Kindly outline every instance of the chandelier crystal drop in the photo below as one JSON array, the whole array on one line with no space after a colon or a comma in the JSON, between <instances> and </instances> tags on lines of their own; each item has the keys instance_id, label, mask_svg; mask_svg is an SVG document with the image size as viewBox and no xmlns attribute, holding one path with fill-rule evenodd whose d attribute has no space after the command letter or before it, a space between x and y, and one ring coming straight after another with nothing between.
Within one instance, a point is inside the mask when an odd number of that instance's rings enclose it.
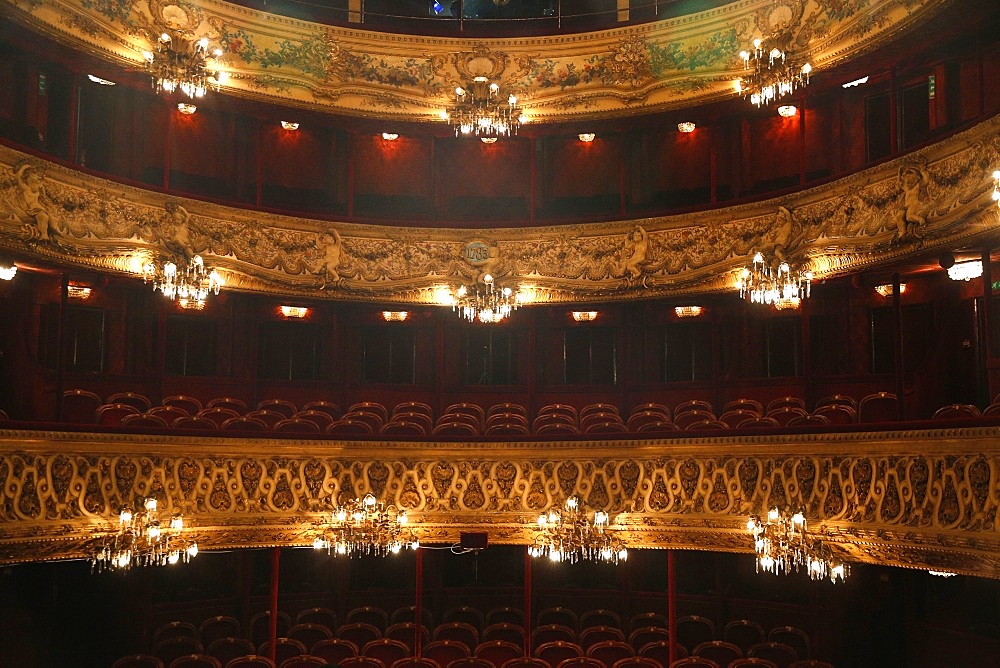
<instances>
[{"instance_id":1,"label":"chandelier crystal drop","mask_svg":"<svg viewBox=\"0 0 1000 668\"><path fill-rule=\"evenodd\" d=\"M210 85L219 86L221 74L216 66L209 62L222 56L222 49L215 49L209 55L209 40L205 38L191 40L179 35L175 36L165 31L157 40L155 52L144 52L145 69L151 77L155 92L170 94L178 91L192 99L204 97Z\"/></svg>"},{"instance_id":2,"label":"chandelier crystal drop","mask_svg":"<svg viewBox=\"0 0 1000 668\"><path fill-rule=\"evenodd\" d=\"M736 83L737 91L757 107L766 105L773 101L790 94L798 88L809 84L809 76L812 70L811 65L807 62L800 65L788 56L783 46L788 40L788 36L779 34L763 39L755 39L749 51L741 51L739 55L743 62L744 74Z\"/></svg>"},{"instance_id":3,"label":"chandelier crystal drop","mask_svg":"<svg viewBox=\"0 0 1000 668\"><path fill-rule=\"evenodd\" d=\"M531 557L548 557L551 561L574 563L581 560L609 562L616 565L627 560L628 554L625 543L619 538L616 531L610 528L610 518L606 511L596 511L589 518L581 501L575 496L567 499L562 509L554 509L539 515L537 532L534 542L528 549Z\"/></svg>"},{"instance_id":4,"label":"chandelier crystal drop","mask_svg":"<svg viewBox=\"0 0 1000 668\"><path fill-rule=\"evenodd\" d=\"M521 294L508 287L500 287L491 274L484 274L482 278L482 287L477 283L472 289L461 285L453 294L449 291L444 294L444 301L463 318L470 322L497 323L509 317L522 303Z\"/></svg>"},{"instance_id":5,"label":"chandelier crystal drop","mask_svg":"<svg viewBox=\"0 0 1000 668\"><path fill-rule=\"evenodd\" d=\"M772 305L778 310L798 308L802 300L809 297L813 275L811 271L794 271L786 261L778 263L767 261L761 252L754 254L752 265L741 270L739 283L740 295L752 304L761 304Z\"/></svg>"},{"instance_id":6,"label":"chandelier crystal drop","mask_svg":"<svg viewBox=\"0 0 1000 668\"><path fill-rule=\"evenodd\" d=\"M787 574L805 569L813 581L828 579L835 583L845 581L850 572L849 565L834 556L828 545L818 538L809 535L806 518L800 511L792 514L772 508L765 517L751 516L745 526L752 537L756 560L756 571L774 574Z\"/></svg>"},{"instance_id":7,"label":"chandelier crystal drop","mask_svg":"<svg viewBox=\"0 0 1000 668\"><path fill-rule=\"evenodd\" d=\"M456 86L454 104L441 115L454 129L456 136L474 136L484 140L516 135L520 126L528 120L518 105L518 98L512 93L503 96L499 83L490 81L486 76L475 76L467 86Z\"/></svg>"},{"instance_id":8,"label":"chandelier crystal drop","mask_svg":"<svg viewBox=\"0 0 1000 668\"><path fill-rule=\"evenodd\" d=\"M377 501L373 494L368 494L362 499L355 499L346 505L337 507L331 514L327 525L321 527L313 542L313 548L337 555L345 555L350 557L381 556L398 553L404 549L418 549L419 541L408 527L408 517L405 510Z\"/></svg>"},{"instance_id":9,"label":"chandelier crystal drop","mask_svg":"<svg viewBox=\"0 0 1000 668\"><path fill-rule=\"evenodd\" d=\"M124 505L120 511L117 531L106 534L91 557L92 569L97 572L112 570L126 570L134 566L163 565L181 563L186 563L198 553L197 543L184 541L181 536L185 528L181 514L175 514L166 522L161 521L157 508L157 499L151 497L143 499L140 510L136 510Z\"/></svg>"},{"instance_id":10,"label":"chandelier crystal drop","mask_svg":"<svg viewBox=\"0 0 1000 668\"><path fill-rule=\"evenodd\" d=\"M202 308L210 294L218 295L224 282L220 275L214 268L206 268L200 255L196 255L182 267L168 260L159 266L149 262L143 266L144 281L153 283L154 292L158 290L168 299L177 301L182 307Z\"/></svg>"}]
</instances>

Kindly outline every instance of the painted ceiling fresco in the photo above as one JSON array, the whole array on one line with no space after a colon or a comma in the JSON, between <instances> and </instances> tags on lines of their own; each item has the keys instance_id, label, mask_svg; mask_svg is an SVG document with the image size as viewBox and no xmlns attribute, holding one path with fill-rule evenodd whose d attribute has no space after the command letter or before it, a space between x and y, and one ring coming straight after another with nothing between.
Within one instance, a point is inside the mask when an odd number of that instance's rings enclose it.
<instances>
[{"instance_id":1,"label":"painted ceiling fresco","mask_svg":"<svg viewBox=\"0 0 1000 668\"><path fill-rule=\"evenodd\" d=\"M0 12L80 49L108 58L128 68L142 70L143 51L155 51L156 38L165 31L188 42L207 37L210 51L222 50L216 64L223 74L221 91L352 115L438 122L457 85L468 85L462 73L492 72L505 91L514 92L531 123L646 113L737 95L734 86L743 66L738 54L756 37L780 34L787 39L789 54L811 63L816 77L835 64L899 36L905 30L938 14L951 0L746 0L663 21L597 32L529 38L476 40L400 35L329 26L282 17L214 0L0 0Z\"/></svg>"}]
</instances>

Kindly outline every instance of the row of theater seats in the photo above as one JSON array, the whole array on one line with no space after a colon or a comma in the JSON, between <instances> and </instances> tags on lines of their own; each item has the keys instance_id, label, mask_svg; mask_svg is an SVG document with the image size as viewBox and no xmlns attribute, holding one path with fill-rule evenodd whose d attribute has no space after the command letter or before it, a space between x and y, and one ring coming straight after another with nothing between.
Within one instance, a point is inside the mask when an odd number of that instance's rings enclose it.
<instances>
[{"instance_id":1,"label":"row of theater seats","mask_svg":"<svg viewBox=\"0 0 1000 668\"><path fill-rule=\"evenodd\" d=\"M317 659L346 666L345 661L364 658L372 666L391 666L414 655L417 631L414 606L398 609L390 619L384 610L370 606L349 611L344 624L338 626L335 612L324 607L301 611L294 621L282 612L277 619L277 665L302 657L302 661ZM537 616L540 625L530 633L530 656L551 667L572 659L588 659L597 668L609 668L638 657L666 667L670 662L671 644L664 615L643 612L624 624L615 611L593 609L578 616L569 609L558 607L541 610ZM525 655L525 632L520 609L499 607L484 615L472 607L450 609L431 633L432 617L425 609L421 628L421 656L444 668L497 668ZM692 615L677 619L674 658L692 657L724 667L751 657L783 668L811 658L808 634L793 627L778 627L765 634L763 628L748 619L727 623L720 637L710 619ZM242 636L239 620L221 615L204 621L198 628L187 622L173 622L156 629L152 654L129 658L136 661L150 655L167 667L184 657L206 656L224 666L240 657L267 654L268 613L253 616L248 640ZM469 659L479 660L479 664L454 664Z\"/></svg>"},{"instance_id":2,"label":"row of theater seats","mask_svg":"<svg viewBox=\"0 0 1000 668\"><path fill-rule=\"evenodd\" d=\"M487 408L468 402L452 404L436 417L430 405L416 401L398 403L392 410L377 402L356 402L343 411L336 403L315 400L299 408L285 399L264 400L251 409L241 400L230 397L218 397L203 404L195 397L180 395L166 397L156 406L145 396L130 392L113 394L105 400L90 391L78 389L65 391L63 402L64 422L159 429L166 428L300 434L330 434L343 436L460 437L546 435L550 436L601 435L833 425L891 422L897 420L898 402L896 395L885 391L867 395L859 401L845 395L834 395L820 399L810 413L801 397L783 397L764 403L747 398L727 402L717 414L711 403L700 399L683 402L672 409L661 403L650 402L634 406L626 417L614 404L594 403L581 408L559 403L541 407L532 418L524 405L500 402ZM1000 403L995 403L981 413L973 404L953 404L937 410L933 419L969 419L1000 414Z\"/></svg>"}]
</instances>

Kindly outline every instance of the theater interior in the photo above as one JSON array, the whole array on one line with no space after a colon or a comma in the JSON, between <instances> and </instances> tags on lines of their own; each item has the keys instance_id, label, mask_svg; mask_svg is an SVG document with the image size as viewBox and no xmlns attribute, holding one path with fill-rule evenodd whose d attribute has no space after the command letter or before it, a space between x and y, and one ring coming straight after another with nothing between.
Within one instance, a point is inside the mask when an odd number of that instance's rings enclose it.
<instances>
[{"instance_id":1,"label":"theater interior","mask_svg":"<svg viewBox=\"0 0 1000 668\"><path fill-rule=\"evenodd\" d=\"M1000 244L1000 5L993 0L179 0L0 0L0 661L0 665L138 668L296 668L334 663L344 668L1000 667L1000 279L992 281L993 248Z\"/></svg>"}]
</instances>

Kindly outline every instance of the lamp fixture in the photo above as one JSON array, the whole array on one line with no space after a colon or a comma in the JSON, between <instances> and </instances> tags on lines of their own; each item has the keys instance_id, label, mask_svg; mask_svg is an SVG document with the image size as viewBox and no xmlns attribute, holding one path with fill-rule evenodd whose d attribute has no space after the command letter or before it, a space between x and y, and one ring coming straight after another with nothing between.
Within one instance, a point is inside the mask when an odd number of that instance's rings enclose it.
<instances>
[{"instance_id":1,"label":"lamp fixture","mask_svg":"<svg viewBox=\"0 0 1000 668\"><path fill-rule=\"evenodd\" d=\"M574 563L581 560L603 561L615 564L626 561L628 554L626 545L610 527L610 519L607 512L598 510L589 518L580 500L574 496L567 499L562 509L554 509L539 515L537 533L534 542L527 550L532 557L546 556L553 561Z\"/></svg>"},{"instance_id":2,"label":"lamp fixture","mask_svg":"<svg viewBox=\"0 0 1000 668\"><path fill-rule=\"evenodd\" d=\"M90 297L92 290L90 287L72 284L67 285L67 295L69 299L86 300Z\"/></svg>"},{"instance_id":3,"label":"lamp fixture","mask_svg":"<svg viewBox=\"0 0 1000 668\"><path fill-rule=\"evenodd\" d=\"M775 507L770 510L764 518L754 515L749 518L746 527L753 539L757 570L774 574L787 574L805 567L812 580L829 579L833 582L844 581L849 574L849 566L835 557L829 547L823 541L808 534L806 517L800 511L790 515L786 512L781 512Z\"/></svg>"},{"instance_id":4,"label":"lamp fixture","mask_svg":"<svg viewBox=\"0 0 1000 668\"><path fill-rule=\"evenodd\" d=\"M783 47L789 40L788 34L776 34L766 38L753 40L751 51L741 51L739 55L744 65L744 74L736 83L736 90L756 106L760 107L791 93L799 87L807 85L812 68L808 62L800 65L790 58Z\"/></svg>"},{"instance_id":5,"label":"lamp fixture","mask_svg":"<svg viewBox=\"0 0 1000 668\"><path fill-rule=\"evenodd\" d=\"M865 76L842 84L842 88L849 88L858 86L867 83L869 79L869 76Z\"/></svg>"},{"instance_id":6,"label":"lamp fixture","mask_svg":"<svg viewBox=\"0 0 1000 668\"><path fill-rule=\"evenodd\" d=\"M578 138L581 142L588 143L593 142L596 137L596 133L579 133Z\"/></svg>"},{"instance_id":7,"label":"lamp fixture","mask_svg":"<svg viewBox=\"0 0 1000 668\"><path fill-rule=\"evenodd\" d=\"M0 264L0 280L4 280L9 281L13 279L16 274L17 270L17 266L13 264L8 265Z\"/></svg>"},{"instance_id":8,"label":"lamp fixture","mask_svg":"<svg viewBox=\"0 0 1000 668\"><path fill-rule=\"evenodd\" d=\"M572 315L573 319L577 322L588 322L592 321L596 319L598 315L598 311L572 311Z\"/></svg>"},{"instance_id":9,"label":"lamp fixture","mask_svg":"<svg viewBox=\"0 0 1000 668\"><path fill-rule=\"evenodd\" d=\"M90 81L97 84L107 86L112 86L116 85L116 82L104 79L91 74L86 75Z\"/></svg>"},{"instance_id":10,"label":"lamp fixture","mask_svg":"<svg viewBox=\"0 0 1000 668\"><path fill-rule=\"evenodd\" d=\"M186 103L178 103L177 108L180 113L186 115L193 115L197 110L197 106L192 104Z\"/></svg>"},{"instance_id":11,"label":"lamp fixture","mask_svg":"<svg viewBox=\"0 0 1000 668\"><path fill-rule=\"evenodd\" d=\"M398 133L383 132L381 135L384 141L393 141L397 140L399 136Z\"/></svg>"},{"instance_id":12,"label":"lamp fixture","mask_svg":"<svg viewBox=\"0 0 1000 668\"><path fill-rule=\"evenodd\" d=\"M405 321L408 317L408 311L383 311L382 314L383 319L387 322L400 322Z\"/></svg>"},{"instance_id":13,"label":"lamp fixture","mask_svg":"<svg viewBox=\"0 0 1000 668\"><path fill-rule=\"evenodd\" d=\"M699 317L703 311L703 307L695 305L691 305L689 306L678 306L674 308L675 315L680 318L693 317Z\"/></svg>"},{"instance_id":14,"label":"lamp fixture","mask_svg":"<svg viewBox=\"0 0 1000 668\"><path fill-rule=\"evenodd\" d=\"M499 287L491 274L484 274L482 278L482 287L477 283L471 290L464 285L460 286L454 293L447 289L439 290L438 300L449 306L461 316L470 322L497 323L510 316L520 305L522 301L520 294L509 287Z\"/></svg>"},{"instance_id":15,"label":"lamp fixture","mask_svg":"<svg viewBox=\"0 0 1000 668\"><path fill-rule=\"evenodd\" d=\"M782 105L777 108L778 115L784 118L789 118L795 116L797 112L797 107L793 105Z\"/></svg>"},{"instance_id":16,"label":"lamp fixture","mask_svg":"<svg viewBox=\"0 0 1000 668\"><path fill-rule=\"evenodd\" d=\"M875 291L883 297L891 297L894 293L893 284L883 284L875 287ZM904 294L906 291L906 283L900 283L900 294Z\"/></svg>"},{"instance_id":17,"label":"lamp fixture","mask_svg":"<svg viewBox=\"0 0 1000 668\"><path fill-rule=\"evenodd\" d=\"M219 295L223 280L214 268L206 268L200 255L196 255L180 269L174 262L167 261L160 266L150 263L143 266L144 282L152 281L154 290L160 290L166 298L177 301L184 308L203 308L209 294Z\"/></svg>"},{"instance_id":18,"label":"lamp fixture","mask_svg":"<svg viewBox=\"0 0 1000 668\"><path fill-rule=\"evenodd\" d=\"M680 133L690 133L694 132L696 128L696 124L693 122L687 121L678 123L677 127Z\"/></svg>"},{"instance_id":19,"label":"lamp fixture","mask_svg":"<svg viewBox=\"0 0 1000 668\"><path fill-rule=\"evenodd\" d=\"M144 52L144 57L146 70L150 75L156 92L169 94L178 91L193 99L203 97L213 82L217 88L221 77L218 69L209 65L210 56L208 55L209 41L206 37L195 40L179 35L175 36L165 31L157 40L155 52ZM212 53L215 59L221 57L222 53L221 49L215 49Z\"/></svg>"},{"instance_id":20,"label":"lamp fixture","mask_svg":"<svg viewBox=\"0 0 1000 668\"><path fill-rule=\"evenodd\" d=\"M480 137L481 142L485 144L493 144L497 142L498 138L494 136L490 136L492 137Z\"/></svg>"},{"instance_id":21,"label":"lamp fixture","mask_svg":"<svg viewBox=\"0 0 1000 668\"><path fill-rule=\"evenodd\" d=\"M335 555L360 556L383 556L400 552L404 548L417 549L420 543L413 532L407 528L408 518L405 510L377 501L373 494L368 494L362 499L355 499L346 505L337 507L331 514L328 525L322 526L313 543L314 549L323 549Z\"/></svg>"},{"instance_id":22,"label":"lamp fixture","mask_svg":"<svg viewBox=\"0 0 1000 668\"><path fill-rule=\"evenodd\" d=\"M459 86L455 88L455 101L449 109L442 113L442 118L448 122L454 129L456 136L460 135L491 139L516 135L520 125L528 121L518 106L518 98L512 92L503 97L499 84L484 76L475 76L466 87Z\"/></svg>"},{"instance_id":23,"label":"lamp fixture","mask_svg":"<svg viewBox=\"0 0 1000 668\"><path fill-rule=\"evenodd\" d=\"M281 305L279 308L282 315L287 318L303 318L307 316L309 311L307 307L284 305Z\"/></svg>"},{"instance_id":24,"label":"lamp fixture","mask_svg":"<svg viewBox=\"0 0 1000 668\"><path fill-rule=\"evenodd\" d=\"M180 540L185 527L180 513L174 514L168 522L161 522L157 508L157 499L150 497L143 499L140 510L134 511L128 506L123 506L120 511L117 530L105 535L91 557L92 569L98 572L109 570L126 570L134 566L160 565L186 563L198 553L197 542L187 542Z\"/></svg>"},{"instance_id":25,"label":"lamp fixture","mask_svg":"<svg viewBox=\"0 0 1000 668\"><path fill-rule=\"evenodd\" d=\"M957 280L968 281L972 279L981 277L983 272L983 265L981 260L974 260L965 262L957 263L948 268L948 275L953 280Z\"/></svg>"},{"instance_id":26,"label":"lamp fixture","mask_svg":"<svg viewBox=\"0 0 1000 668\"><path fill-rule=\"evenodd\" d=\"M287 131L296 131L299 127L300 123L296 122L282 120L280 123L282 128Z\"/></svg>"},{"instance_id":27,"label":"lamp fixture","mask_svg":"<svg viewBox=\"0 0 1000 668\"><path fill-rule=\"evenodd\" d=\"M932 570L928 570L928 573L932 575L944 578L948 578L953 577L957 575L957 573L946 571Z\"/></svg>"},{"instance_id":28,"label":"lamp fixture","mask_svg":"<svg viewBox=\"0 0 1000 668\"><path fill-rule=\"evenodd\" d=\"M766 262L762 253L758 252L753 257L752 265L741 270L739 283L740 295L752 304L763 304L772 305L778 310L798 308L802 299L809 297L813 272L793 270L787 262L782 261L773 269L774 262Z\"/></svg>"}]
</instances>

